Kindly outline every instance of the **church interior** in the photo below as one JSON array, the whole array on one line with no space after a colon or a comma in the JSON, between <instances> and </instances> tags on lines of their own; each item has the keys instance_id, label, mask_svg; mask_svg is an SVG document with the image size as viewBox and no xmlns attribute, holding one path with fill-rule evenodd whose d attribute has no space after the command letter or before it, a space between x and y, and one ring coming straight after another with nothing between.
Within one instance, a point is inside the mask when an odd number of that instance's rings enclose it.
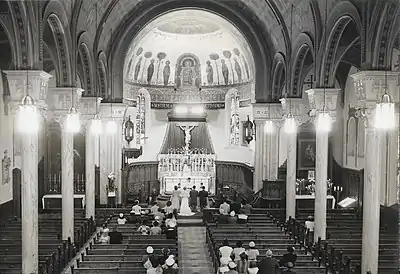
<instances>
[{"instance_id":1,"label":"church interior","mask_svg":"<svg viewBox=\"0 0 400 274\"><path fill-rule=\"evenodd\" d=\"M0 178L0 274L99 274L143 273L218 274L330 273L345 274L399 274L400 120L400 1L395 0L14 0L0 0L0 156L2 163Z\"/></svg>"}]
</instances>

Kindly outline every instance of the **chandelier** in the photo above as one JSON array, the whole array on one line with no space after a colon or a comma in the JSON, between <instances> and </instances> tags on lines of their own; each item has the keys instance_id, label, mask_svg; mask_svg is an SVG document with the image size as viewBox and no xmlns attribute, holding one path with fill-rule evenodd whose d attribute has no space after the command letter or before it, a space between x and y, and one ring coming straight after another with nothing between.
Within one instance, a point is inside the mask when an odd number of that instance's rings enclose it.
<instances>
[{"instance_id":1,"label":"chandelier","mask_svg":"<svg viewBox=\"0 0 400 274\"><path fill-rule=\"evenodd\" d=\"M395 105L392 101L389 95L385 92L385 93L382 97L381 102L377 103L375 113L375 119L374 123L376 128L380 130L391 130L395 128L396 128L396 124Z\"/></svg>"}]
</instances>

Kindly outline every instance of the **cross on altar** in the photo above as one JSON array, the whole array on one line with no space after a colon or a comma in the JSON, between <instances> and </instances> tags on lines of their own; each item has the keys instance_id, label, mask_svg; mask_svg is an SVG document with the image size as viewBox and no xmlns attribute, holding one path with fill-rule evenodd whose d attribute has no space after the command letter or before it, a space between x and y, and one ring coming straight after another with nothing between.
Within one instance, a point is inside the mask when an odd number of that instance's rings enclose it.
<instances>
[{"instance_id":1,"label":"cross on altar","mask_svg":"<svg viewBox=\"0 0 400 274\"><path fill-rule=\"evenodd\" d=\"M308 81L303 81L305 82L303 83L308 85L308 89L309 88L311 89L315 80L314 77L314 76L315 75L311 74Z\"/></svg>"},{"instance_id":2,"label":"cross on altar","mask_svg":"<svg viewBox=\"0 0 400 274\"><path fill-rule=\"evenodd\" d=\"M184 131L185 137L185 148L188 149L189 149L189 146L191 142L191 133L190 133L193 129L196 126L194 125L189 126L187 125L179 125L180 128Z\"/></svg>"}]
</instances>

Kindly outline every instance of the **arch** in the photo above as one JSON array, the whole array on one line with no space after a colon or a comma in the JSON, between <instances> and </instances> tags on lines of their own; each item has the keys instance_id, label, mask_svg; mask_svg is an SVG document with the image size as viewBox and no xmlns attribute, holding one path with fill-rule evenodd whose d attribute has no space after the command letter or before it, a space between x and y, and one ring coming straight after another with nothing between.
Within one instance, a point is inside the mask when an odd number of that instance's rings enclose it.
<instances>
[{"instance_id":1,"label":"arch","mask_svg":"<svg viewBox=\"0 0 400 274\"><path fill-rule=\"evenodd\" d=\"M57 14L51 13L47 18L47 22L50 28L53 35L55 47L57 52L57 63L59 73L57 76L57 86L73 86L72 74L71 59L70 51L69 34L65 30Z\"/></svg>"},{"instance_id":2,"label":"arch","mask_svg":"<svg viewBox=\"0 0 400 274\"><path fill-rule=\"evenodd\" d=\"M9 9L12 19L13 28L14 32L15 44L16 59L15 61L16 69L33 68L34 64L33 51L32 30L28 21L29 18L27 6L24 3L26 2L16 1L7 1Z\"/></svg>"},{"instance_id":3,"label":"arch","mask_svg":"<svg viewBox=\"0 0 400 274\"><path fill-rule=\"evenodd\" d=\"M107 73L107 65L106 56L104 52L100 52L98 56L97 66L98 74L98 81L97 81L99 88L99 96L103 98L104 99L106 99L108 95Z\"/></svg>"},{"instance_id":4,"label":"arch","mask_svg":"<svg viewBox=\"0 0 400 274\"><path fill-rule=\"evenodd\" d=\"M275 55L273 68L272 88L271 101L274 102L279 100L282 96L282 90L284 82L286 78L286 59L283 53L280 52Z\"/></svg>"},{"instance_id":5,"label":"arch","mask_svg":"<svg viewBox=\"0 0 400 274\"><path fill-rule=\"evenodd\" d=\"M93 95L92 82L93 77L92 76L93 71L92 68L92 62L90 52L88 47L86 43L80 43L79 46L79 54L81 59L81 63L83 67L83 71L84 85L85 95L89 96Z\"/></svg>"},{"instance_id":6,"label":"arch","mask_svg":"<svg viewBox=\"0 0 400 274\"><path fill-rule=\"evenodd\" d=\"M9 49L11 54L10 59L10 63L9 67L2 69L13 69L16 65L17 56L16 47L16 39L14 36L14 32L12 31L12 27L10 23L3 20L1 16L0 17L0 29L1 27L4 31L6 35L9 46Z\"/></svg>"},{"instance_id":7,"label":"arch","mask_svg":"<svg viewBox=\"0 0 400 274\"><path fill-rule=\"evenodd\" d=\"M327 24L326 34L325 32L326 39L321 39L321 45L317 57L317 69L320 73L316 75L317 87L333 87L335 80L334 69L336 66L335 61L336 53L344 31L349 23L353 22L356 26L358 33L361 33L362 27L362 22L357 9L350 1L342 1L335 5L330 14ZM338 63L341 60L336 60Z\"/></svg>"},{"instance_id":8,"label":"arch","mask_svg":"<svg viewBox=\"0 0 400 274\"><path fill-rule=\"evenodd\" d=\"M375 68L388 68L390 65L390 46L391 46L390 42L392 31L396 25L392 24L396 22L399 23L398 19L399 15L399 4L395 4L397 3L388 1L386 2L379 15L375 17L376 22L375 27L372 32L374 35L375 40L371 41L371 43L375 43L370 47L374 49L372 59L372 66Z\"/></svg>"},{"instance_id":9,"label":"arch","mask_svg":"<svg viewBox=\"0 0 400 274\"><path fill-rule=\"evenodd\" d=\"M109 41L106 50L111 57L113 70L113 79L112 83L114 91L122 92L123 78L123 67L121 66L124 62L130 42L140 32L141 28L154 18L162 14L175 9L190 8L200 8L212 12L230 20L245 36L251 48L253 55L258 57L255 59L256 81L255 88L257 101L261 102L266 100L268 96L267 91L271 79L272 55L274 48L271 40L264 27L258 22L257 17L253 14L244 6L240 9L234 8L218 1L205 0L203 1L162 1L155 4L151 1L144 2L140 5L136 5L126 17L125 23L121 23L115 32L116 33L114 41ZM113 97L122 97L122 94L113 94Z\"/></svg>"},{"instance_id":10,"label":"arch","mask_svg":"<svg viewBox=\"0 0 400 274\"><path fill-rule=\"evenodd\" d=\"M291 82L289 86L291 92L290 97L302 97L302 87L303 79L305 76L303 71L305 60L310 51L313 57L313 50L314 46L310 36L305 33L301 33L295 42L294 50L293 54L294 58L292 63Z\"/></svg>"}]
</instances>

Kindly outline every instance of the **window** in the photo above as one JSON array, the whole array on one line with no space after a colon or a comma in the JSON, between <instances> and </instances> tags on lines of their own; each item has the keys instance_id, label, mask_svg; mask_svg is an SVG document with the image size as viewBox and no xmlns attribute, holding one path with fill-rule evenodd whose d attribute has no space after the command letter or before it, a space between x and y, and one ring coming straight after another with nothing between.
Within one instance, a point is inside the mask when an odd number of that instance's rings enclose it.
<instances>
[{"instance_id":1,"label":"window","mask_svg":"<svg viewBox=\"0 0 400 274\"><path fill-rule=\"evenodd\" d=\"M141 145L144 144L145 138L145 128L146 120L145 116L146 112L146 103L144 94L140 93L138 97L137 98L137 104L136 125L136 141L137 145Z\"/></svg>"},{"instance_id":2,"label":"window","mask_svg":"<svg viewBox=\"0 0 400 274\"><path fill-rule=\"evenodd\" d=\"M230 138L230 145L234 145L235 146L239 145L240 139L240 128L239 107L239 96L237 92L235 92L231 95L230 100Z\"/></svg>"}]
</instances>

